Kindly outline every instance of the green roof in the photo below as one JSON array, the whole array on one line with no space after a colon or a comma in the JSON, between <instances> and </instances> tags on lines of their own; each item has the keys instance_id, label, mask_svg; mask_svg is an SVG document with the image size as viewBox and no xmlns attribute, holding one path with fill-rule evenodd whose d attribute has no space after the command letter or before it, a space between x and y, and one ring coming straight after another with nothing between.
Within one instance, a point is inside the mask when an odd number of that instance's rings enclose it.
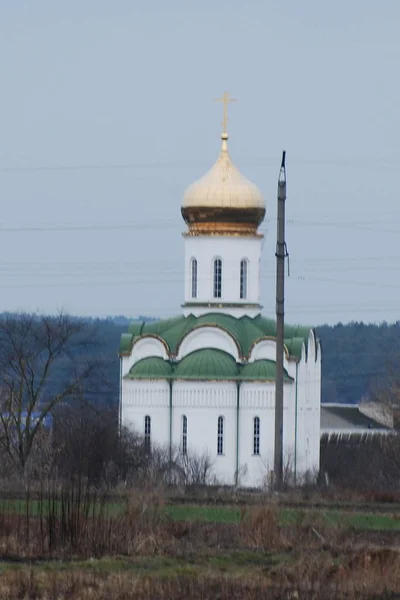
<instances>
[{"instance_id":1,"label":"green roof","mask_svg":"<svg viewBox=\"0 0 400 600\"><path fill-rule=\"evenodd\" d=\"M249 356L252 345L261 338L266 337L276 338L276 324L274 320L265 318L259 315L254 318L246 316L238 318L222 313L209 313L198 317L191 315L186 317L182 316L159 321L135 322L129 326L128 333L122 335L119 352L122 356L129 354L135 340L142 335L148 334L158 336L164 340L168 347L172 356L176 356L181 341L190 331L203 326L214 326L227 331L237 343L241 356L245 358ZM285 325L285 343L290 356L300 359L303 342L307 347L308 336L311 328L306 326L297 326Z\"/></svg>"},{"instance_id":2,"label":"green roof","mask_svg":"<svg viewBox=\"0 0 400 600\"><path fill-rule=\"evenodd\" d=\"M173 363L158 357L151 357L145 358L135 363L125 378L130 379L160 379L205 380L274 381L276 377L276 367L275 362L268 360L260 360L241 366L227 353L217 349L201 349L191 353L183 358L179 363ZM285 370L283 379L287 382L294 381Z\"/></svg>"},{"instance_id":3,"label":"green roof","mask_svg":"<svg viewBox=\"0 0 400 600\"><path fill-rule=\"evenodd\" d=\"M229 380L236 379L238 375L238 365L232 356L220 350L214 349L201 349L191 353L182 359L175 369L174 378L179 379L214 379Z\"/></svg>"},{"instance_id":4,"label":"green roof","mask_svg":"<svg viewBox=\"0 0 400 600\"><path fill-rule=\"evenodd\" d=\"M244 380L260 380L275 381L276 377L276 364L274 361L261 359L245 365L241 368L240 378ZM294 381L288 374L286 370L284 370L284 381L289 382Z\"/></svg>"},{"instance_id":5,"label":"green roof","mask_svg":"<svg viewBox=\"0 0 400 600\"><path fill-rule=\"evenodd\" d=\"M139 379L166 379L171 377L173 368L170 362L158 357L150 357L140 360L134 364L126 378Z\"/></svg>"}]
</instances>

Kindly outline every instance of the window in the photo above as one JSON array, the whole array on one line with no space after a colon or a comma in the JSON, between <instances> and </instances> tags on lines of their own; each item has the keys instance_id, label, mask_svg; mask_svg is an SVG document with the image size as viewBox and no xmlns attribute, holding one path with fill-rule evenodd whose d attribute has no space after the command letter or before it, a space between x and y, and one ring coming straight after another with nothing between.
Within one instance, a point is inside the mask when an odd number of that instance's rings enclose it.
<instances>
[{"instance_id":1,"label":"window","mask_svg":"<svg viewBox=\"0 0 400 600\"><path fill-rule=\"evenodd\" d=\"M183 455L187 455L187 418L184 414L182 420L182 453Z\"/></svg>"},{"instance_id":2,"label":"window","mask_svg":"<svg viewBox=\"0 0 400 600\"><path fill-rule=\"evenodd\" d=\"M253 422L253 454L255 455L259 455L260 453L260 421L259 417L254 417Z\"/></svg>"},{"instance_id":3,"label":"window","mask_svg":"<svg viewBox=\"0 0 400 600\"><path fill-rule=\"evenodd\" d=\"M213 294L214 298L221 298L222 294L222 260L217 258L214 262L214 285Z\"/></svg>"},{"instance_id":4,"label":"window","mask_svg":"<svg viewBox=\"0 0 400 600\"><path fill-rule=\"evenodd\" d=\"M146 452L150 452L151 448L151 420L150 416L145 416L145 425L144 440L145 450Z\"/></svg>"},{"instance_id":5,"label":"window","mask_svg":"<svg viewBox=\"0 0 400 600\"><path fill-rule=\"evenodd\" d=\"M247 277L248 265L247 260L243 259L240 263L240 298L242 299L246 299L247 295Z\"/></svg>"},{"instance_id":6,"label":"window","mask_svg":"<svg viewBox=\"0 0 400 600\"><path fill-rule=\"evenodd\" d=\"M191 294L192 298L197 298L197 260L194 258L192 258L191 263Z\"/></svg>"},{"instance_id":7,"label":"window","mask_svg":"<svg viewBox=\"0 0 400 600\"><path fill-rule=\"evenodd\" d=\"M223 449L224 441L224 418L220 415L218 418L218 427L217 448L217 452L218 456L223 454L224 447Z\"/></svg>"}]
</instances>

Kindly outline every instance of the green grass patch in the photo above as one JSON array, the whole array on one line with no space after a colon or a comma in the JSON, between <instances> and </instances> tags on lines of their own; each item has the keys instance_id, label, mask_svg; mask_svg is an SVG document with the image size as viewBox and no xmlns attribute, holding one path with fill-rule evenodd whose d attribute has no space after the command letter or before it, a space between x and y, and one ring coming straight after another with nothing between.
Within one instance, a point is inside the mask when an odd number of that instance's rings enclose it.
<instances>
[{"instance_id":1,"label":"green grass patch","mask_svg":"<svg viewBox=\"0 0 400 600\"><path fill-rule=\"evenodd\" d=\"M240 510L234 507L224 506L223 507L217 506L184 505L171 505L166 507L166 513L173 521L196 521L216 523L240 523Z\"/></svg>"},{"instance_id":2,"label":"green grass patch","mask_svg":"<svg viewBox=\"0 0 400 600\"><path fill-rule=\"evenodd\" d=\"M280 525L289 526L301 523L305 515L312 513L324 519L327 525L332 527L343 526L352 527L359 530L400 530L400 518L379 513L367 513L320 509L305 509L279 508ZM194 505L167 505L164 509L166 517L176 521L239 524L246 512L234 506ZM89 518L93 513L97 516L101 510L106 518L114 518L123 512L125 504L119 499L114 502L108 501L104 505L98 504L94 506L89 506ZM27 501L20 499L0 499L0 514L7 515L25 515L27 511ZM42 504L36 499L32 499L29 504L29 515L34 517L40 514L46 515L50 508L50 503L45 500ZM61 501L55 501L54 508L56 513L60 514L61 508ZM250 510L258 507L249 507Z\"/></svg>"},{"instance_id":3,"label":"green grass patch","mask_svg":"<svg viewBox=\"0 0 400 600\"><path fill-rule=\"evenodd\" d=\"M328 526L336 527L340 525L352 527L363 530L400 530L400 519L389 515L354 513L338 511L332 511L319 509L312 512L321 516L326 522ZM173 506L166 507L167 515L174 520L179 521L198 521L214 523L225 523L238 524L241 519L241 511L235 507L221 507L209 506L183 505ZM283 508L279 510L280 518L280 522L282 526L289 526L301 522L305 509L297 509Z\"/></svg>"},{"instance_id":4,"label":"green grass patch","mask_svg":"<svg viewBox=\"0 0 400 600\"><path fill-rule=\"evenodd\" d=\"M122 557L105 557L98 559L64 561L60 560L28 561L3 561L0 566L0 575L8 571L23 570L46 573L61 572L91 572L103 575L131 573L136 576L167 577L181 575L191 575L209 572L237 574L249 574L268 569L288 561L287 555L277 555L256 551L233 551L231 552L207 555L191 555L184 558L177 558L161 556L137 557L132 558Z\"/></svg>"}]
</instances>

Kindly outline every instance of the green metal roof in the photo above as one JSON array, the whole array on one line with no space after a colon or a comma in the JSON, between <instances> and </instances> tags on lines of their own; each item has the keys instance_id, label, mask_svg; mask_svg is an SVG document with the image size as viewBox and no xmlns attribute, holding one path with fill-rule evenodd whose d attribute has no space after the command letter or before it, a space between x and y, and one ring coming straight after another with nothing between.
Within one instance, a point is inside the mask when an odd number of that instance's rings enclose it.
<instances>
[{"instance_id":1,"label":"green metal roof","mask_svg":"<svg viewBox=\"0 0 400 600\"><path fill-rule=\"evenodd\" d=\"M198 380L251 381L275 381L276 375L276 366L274 362L269 360L260 360L241 366L227 353L217 349L201 349L191 353L175 364L159 357L149 357L136 362L126 376L127 379L167 379ZM294 381L285 370L283 379L287 382Z\"/></svg>"},{"instance_id":2,"label":"green metal roof","mask_svg":"<svg viewBox=\"0 0 400 600\"><path fill-rule=\"evenodd\" d=\"M191 331L202 326L214 326L227 331L237 343L242 357L248 357L252 346L259 339L265 337L276 337L276 324L274 320L268 319L259 315L254 318L246 316L236 318L230 315L219 313L209 313L198 317L191 315L186 317L182 316L160 321L134 322L129 326L128 333L122 335L119 353L123 355L129 354L133 343L139 336L147 334L156 335L163 339L168 346L172 357L178 353L179 345L183 338ZM300 359L303 342L306 346L311 327L305 327L285 325L285 343L290 355L296 358Z\"/></svg>"},{"instance_id":3,"label":"green metal roof","mask_svg":"<svg viewBox=\"0 0 400 600\"><path fill-rule=\"evenodd\" d=\"M241 368L240 378L244 380L254 380L275 381L276 377L276 364L274 361L261 359L245 365ZM284 381L289 382L294 381L288 374L286 370L284 370Z\"/></svg>"},{"instance_id":4,"label":"green metal roof","mask_svg":"<svg viewBox=\"0 0 400 600\"><path fill-rule=\"evenodd\" d=\"M171 377L173 369L171 363L159 357L149 357L141 360L134 364L126 378L137 379L168 379Z\"/></svg>"},{"instance_id":5,"label":"green metal roof","mask_svg":"<svg viewBox=\"0 0 400 600\"><path fill-rule=\"evenodd\" d=\"M212 379L229 380L236 379L238 375L238 365L232 356L220 350L214 349L201 349L191 353L182 359L175 369L174 378L179 379Z\"/></svg>"}]
</instances>

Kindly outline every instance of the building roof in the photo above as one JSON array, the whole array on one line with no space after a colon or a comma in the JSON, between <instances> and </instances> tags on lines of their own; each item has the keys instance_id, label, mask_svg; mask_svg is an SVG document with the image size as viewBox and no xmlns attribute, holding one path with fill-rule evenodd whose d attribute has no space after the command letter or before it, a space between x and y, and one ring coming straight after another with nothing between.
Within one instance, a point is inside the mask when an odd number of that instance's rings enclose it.
<instances>
[{"instance_id":1,"label":"building roof","mask_svg":"<svg viewBox=\"0 0 400 600\"><path fill-rule=\"evenodd\" d=\"M241 372L241 378L247 380L275 381L276 377L276 362L269 360L261 359L247 364L242 367ZM286 370L284 370L284 381L289 382L294 381L288 374Z\"/></svg>"},{"instance_id":2,"label":"building roof","mask_svg":"<svg viewBox=\"0 0 400 600\"><path fill-rule=\"evenodd\" d=\"M265 215L265 204L261 193L257 186L245 178L234 165L229 154L227 144L228 137L227 133L222 133L222 146L219 157L213 167L201 178L188 187L184 195L181 209L182 215L189 228L189 235L230 235L234 234L249 235L257 235L257 229Z\"/></svg>"},{"instance_id":3,"label":"building roof","mask_svg":"<svg viewBox=\"0 0 400 600\"><path fill-rule=\"evenodd\" d=\"M389 429L377 421L367 416L360 411L358 405L321 404L321 430L335 432L365 430L387 430Z\"/></svg>"},{"instance_id":4,"label":"building roof","mask_svg":"<svg viewBox=\"0 0 400 600\"><path fill-rule=\"evenodd\" d=\"M218 349L207 349L195 350L183 358L180 362L176 363L157 357L147 357L134 364L127 375L126 379L157 379L205 380L246 381L275 381L276 373L276 366L274 362L269 360L258 360L243 366L236 363L232 356ZM294 381L284 370L284 382L290 383Z\"/></svg>"},{"instance_id":5,"label":"building roof","mask_svg":"<svg viewBox=\"0 0 400 600\"><path fill-rule=\"evenodd\" d=\"M227 144L228 135L223 133L222 140L222 146L218 159L211 169L201 178L188 187L184 195L182 207L203 207L234 208L243 209L250 208L264 208L264 201L261 193L257 186L244 177L238 170L233 163L229 154Z\"/></svg>"},{"instance_id":6,"label":"building roof","mask_svg":"<svg viewBox=\"0 0 400 600\"><path fill-rule=\"evenodd\" d=\"M260 315L253 318L246 316L238 318L224 313L209 313L198 317L192 315L182 316L164 320L135 322L129 325L128 333L122 335L119 351L119 355L129 355L134 341L143 335L153 335L162 339L168 347L171 356L176 356L180 343L187 334L199 327L208 326L220 328L230 334L237 344L242 358L248 358L253 344L262 338L269 337L275 339L276 333L276 324L274 320L265 318ZM288 355L296 359L300 359L303 343L307 346L308 337L311 328L306 326L295 326L285 325L285 344Z\"/></svg>"},{"instance_id":7,"label":"building roof","mask_svg":"<svg viewBox=\"0 0 400 600\"><path fill-rule=\"evenodd\" d=\"M237 363L229 354L217 349L200 349L189 354L183 358L177 366L174 373L175 378L180 379L212 379L233 380L237 378L239 370Z\"/></svg>"},{"instance_id":8,"label":"building roof","mask_svg":"<svg viewBox=\"0 0 400 600\"><path fill-rule=\"evenodd\" d=\"M171 377L173 369L171 363L159 357L149 357L138 361L138 362L133 365L128 375L128 378L135 379L167 379Z\"/></svg>"}]
</instances>

